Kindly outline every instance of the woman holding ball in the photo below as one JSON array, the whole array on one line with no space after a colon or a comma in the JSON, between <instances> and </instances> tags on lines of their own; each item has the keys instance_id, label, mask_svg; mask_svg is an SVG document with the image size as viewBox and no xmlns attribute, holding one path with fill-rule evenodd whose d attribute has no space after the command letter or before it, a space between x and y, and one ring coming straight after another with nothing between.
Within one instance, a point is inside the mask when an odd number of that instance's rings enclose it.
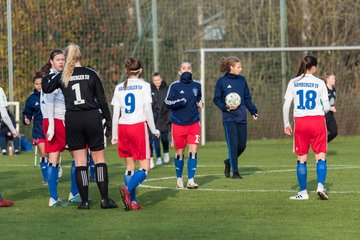
<instances>
[{"instance_id":1,"label":"woman holding ball","mask_svg":"<svg viewBox=\"0 0 360 240\"><path fill-rule=\"evenodd\" d=\"M232 179L242 179L239 173L238 166L238 158L244 151L246 147L247 137L247 119L246 108L250 112L254 120L257 120L258 116L258 111L256 107L252 102L251 95L245 78L240 74L242 70L240 59L231 55L230 57L223 57L220 61L220 71L225 73L225 75L219 78L216 83L214 96L213 100L214 104L218 106L222 112L222 117L228 149L228 159L224 160L225 168L225 178L230 178L230 168L233 174ZM240 105L227 104L225 99L229 93L237 93L240 97Z\"/></svg>"}]
</instances>

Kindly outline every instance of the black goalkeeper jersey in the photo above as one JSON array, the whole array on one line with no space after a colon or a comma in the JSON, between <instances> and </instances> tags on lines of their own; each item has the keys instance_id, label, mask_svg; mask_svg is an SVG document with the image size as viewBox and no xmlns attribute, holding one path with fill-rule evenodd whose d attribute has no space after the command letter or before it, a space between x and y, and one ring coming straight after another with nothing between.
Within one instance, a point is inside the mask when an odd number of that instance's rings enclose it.
<instances>
[{"instance_id":1,"label":"black goalkeeper jersey","mask_svg":"<svg viewBox=\"0 0 360 240\"><path fill-rule=\"evenodd\" d=\"M331 89L327 88L328 92L328 96L330 105L333 106L335 105L336 99L336 89L334 87Z\"/></svg>"},{"instance_id":2,"label":"black goalkeeper jersey","mask_svg":"<svg viewBox=\"0 0 360 240\"><path fill-rule=\"evenodd\" d=\"M96 109L101 109L103 117L108 121L111 121L111 117L109 108L107 104L102 84L97 74L94 70L84 67L75 67L69 83L66 88L63 83L61 78L62 74L60 73L54 74L50 74L44 77L42 81L42 89L44 93L50 93L59 88L62 90L65 100L66 111L78 111Z\"/></svg>"}]
</instances>

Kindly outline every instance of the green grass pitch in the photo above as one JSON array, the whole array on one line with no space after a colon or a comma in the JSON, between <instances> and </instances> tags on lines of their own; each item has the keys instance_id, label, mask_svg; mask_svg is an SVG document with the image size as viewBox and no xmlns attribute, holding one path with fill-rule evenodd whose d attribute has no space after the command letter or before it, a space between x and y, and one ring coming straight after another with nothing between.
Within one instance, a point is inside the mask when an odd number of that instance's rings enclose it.
<instances>
[{"instance_id":1,"label":"green grass pitch","mask_svg":"<svg viewBox=\"0 0 360 240\"><path fill-rule=\"evenodd\" d=\"M15 201L15 205L10 208L0 208L0 239L187 239L346 239L358 239L360 232L359 223L360 209L359 205L360 191L359 178L360 160L360 137L338 137L329 145L328 162L328 174L326 185L330 201L320 201L315 194L316 184L315 166L312 152L308 164L308 189L310 193L310 199L306 201L290 201L289 197L298 191L295 169L296 157L292 152L292 139L249 141L246 151L239 160L240 171L245 179L239 180L225 179L223 173L223 161L228 153L225 142L212 142L200 147L196 181L201 185L198 190L177 190L173 162L153 169L148 178L138 189L137 196L143 207L141 211L126 212L121 208L104 210L100 208L100 198L96 184L92 182L90 186L91 209L87 211L76 210L77 205L53 208L48 207L48 188L41 184L41 174L39 168L33 168L34 156L32 151L13 157L0 157L0 190L5 198ZM109 190L110 196L121 206L118 191L119 185L123 184L124 160L119 158L115 146L107 147L106 154L110 177ZM70 178L69 172L70 158L68 153L63 153L64 176L60 179L58 188L60 197L66 201L69 192ZM183 176L187 175L186 163ZM171 149L170 156L175 153Z\"/></svg>"}]
</instances>

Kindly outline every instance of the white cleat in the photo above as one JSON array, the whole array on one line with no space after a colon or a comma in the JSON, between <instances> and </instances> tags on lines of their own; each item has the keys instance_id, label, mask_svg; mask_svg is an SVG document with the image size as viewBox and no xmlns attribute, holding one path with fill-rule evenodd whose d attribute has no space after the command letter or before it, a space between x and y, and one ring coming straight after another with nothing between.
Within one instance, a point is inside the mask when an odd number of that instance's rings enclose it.
<instances>
[{"instance_id":1,"label":"white cleat","mask_svg":"<svg viewBox=\"0 0 360 240\"><path fill-rule=\"evenodd\" d=\"M196 189L200 186L196 183L194 182L188 182L187 184L187 188L190 189Z\"/></svg>"},{"instance_id":2,"label":"white cleat","mask_svg":"<svg viewBox=\"0 0 360 240\"><path fill-rule=\"evenodd\" d=\"M69 195L68 200L70 203L82 203L81 197L80 197L79 193L74 196L70 191Z\"/></svg>"},{"instance_id":3,"label":"white cleat","mask_svg":"<svg viewBox=\"0 0 360 240\"><path fill-rule=\"evenodd\" d=\"M169 153L167 152L168 153L164 153L163 161L165 164L169 163Z\"/></svg>"},{"instance_id":4,"label":"white cleat","mask_svg":"<svg viewBox=\"0 0 360 240\"><path fill-rule=\"evenodd\" d=\"M58 200L52 199L54 198L50 198L49 203L49 207L53 207L62 206L62 200L59 198Z\"/></svg>"},{"instance_id":5,"label":"white cleat","mask_svg":"<svg viewBox=\"0 0 360 240\"><path fill-rule=\"evenodd\" d=\"M150 158L150 167L152 170L155 166L153 159L154 158Z\"/></svg>"},{"instance_id":6,"label":"white cleat","mask_svg":"<svg viewBox=\"0 0 360 240\"><path fill-rule=\"evenodd\" d=\"M288 199L293 200L307 200L309 199L309 195L306 193L304 193L298 192L297 195L293 196Z\"/></svg>"},{"instance_id":7,"label":"white cleat","mask_svg":"<svg viewBox=\"0 0 360 240\"><path fill-rule=\"evenodd\" d=\"M162 165L162 160L160 156L158 159L157 157L157 160L155 164L158 165L156 166Z\"/></svg>"},{"instance_id":8,"label":"white cleat","mask_svg":"<svg viewBox=\"0 0 360 240\"><path fill-rule=\"evenodd\" d=\"M176 185L177 189L184 189L184 186L182 178L177 178L177 187Z\"/></svg>"}]
</instances>

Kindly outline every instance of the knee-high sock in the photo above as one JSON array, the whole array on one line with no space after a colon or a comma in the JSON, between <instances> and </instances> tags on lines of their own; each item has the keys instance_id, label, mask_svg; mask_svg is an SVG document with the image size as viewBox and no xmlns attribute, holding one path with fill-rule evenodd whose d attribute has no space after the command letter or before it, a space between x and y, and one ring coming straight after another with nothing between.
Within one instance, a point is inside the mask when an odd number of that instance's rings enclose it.
<instances>
[{"instance_id":1,"label":"knee-high sock","mask_svg":"<svg viewBox=\"0 0 360 240\"><path fill-rule=\"evenodd\" d=\"M48 164L47 157L40 157L40 168L42 173L43 181L48 181Z\"/></svg>"},{"instance_id":2,"label":"knee-high sock","mask_svg":"<svg viewBox=\"0 0 360 240\"><path fill-rule=\"evenodd\" d=\"M182 174L184 165L184 161L183 160L184 156L176 155L174 160L176 173L177 178L182 178Z\"/></svg>"},{"instance_id":3,"label":"knee-high sock","mask_svg":"<svg viewBox=\"0 0 360 240\"><path fill-rule=\"evenodd\" d=\"M189 153L188 164L188 179L192 179L194 178L197 165L197 153Z\"/></svg>"},{"instance_id":4,"label":"knee-high sock","mask_svg":"<svg viewBox=\"0 0 360 240\"><path fill-rule=\"evenodd\" d=\"M318 160L316 164L317 181L323 185L324 185L326 179L327 171L327 167L326 160L324 159L320 159L322 160Z\"/></svg>"},{"instance_id":5,"label":"knee-high sock","mask_svg":"<svg viewBox=\"0 0 360 240\"><path fill-rule=\"evenodd\" d=\"M130 181L128 185L127 184L128 190L129 192L134 191L136 187L144 181L147 175L147 171L143 169L139 169L139 170L135 172Z\"/></svg>"},{"instance_id":6,"label":"knee-high sock","mask_svg":"<svg viewBox=\"0 0 360 240\"><path fill-rule=\"evenodd\" d=\"M75 168L76 179L77 185L79 192L80 195L83 203L88 201L88 171L86 166L80 166Z\"/></svg>"},{"instance_id":7,"label":"knee-high sock","mask_svg":"<svg viewBox=\"0 0 360 240\"><path fill-rule=\"evenodd\" d=\"M74 196L79 193L76 181L75 166L75 162L73 159L71 167L71 183L70 190L73 196Z\"/></svg>"},{"instance_id":8,"label":"knee-high sock","mask_svg":"<svg viewBox=\"0 0 360 240\"><path fill-rule=\"evenodd\" d=\"M57 186L58 174L59 170L58 168L58 164L54 165L50 163L49 162L48 171L48 187L50 195L50 197L54 199L54 200L58 200Z\"/></svg>"},{"instance_id":9,"label":"knee-high sock","mask_svg":"<svg viewBox=\"0 0 360 240\"><path fill-rule=\"evenodd\" d=\"M298 161L297 164L297 175L300 191L306 190L307 188L307 166L306 162L302 162Z\"/></svg>"},{"instance_id":10,"label":"knee-high sock","mask_svg":"<svg viewBox=\"0 0 360 240\"><path fill-rule=\"evenodd\" d=\"M134 171L126 170L125 172L124 179L125 185L128 186L130 182L133 175L134 175ZM130 190L130 199L131 201L135 201L135 202L137 201L136 196L136 192L134 188L131 192Z\"/></svg>"},{"instance_id":11,"label":"knee-high sock","mask_svg":"<svg viewBox=\"0 0 360 240\"><path fill-rule=\"evenodd\" d=\"M106 163L98 163L100 164L96 164L95 167L96 171L95 172L97 185L99 189L102 199L108 199L108 174L107 167Z\"/></svg>"}]
</instances>

